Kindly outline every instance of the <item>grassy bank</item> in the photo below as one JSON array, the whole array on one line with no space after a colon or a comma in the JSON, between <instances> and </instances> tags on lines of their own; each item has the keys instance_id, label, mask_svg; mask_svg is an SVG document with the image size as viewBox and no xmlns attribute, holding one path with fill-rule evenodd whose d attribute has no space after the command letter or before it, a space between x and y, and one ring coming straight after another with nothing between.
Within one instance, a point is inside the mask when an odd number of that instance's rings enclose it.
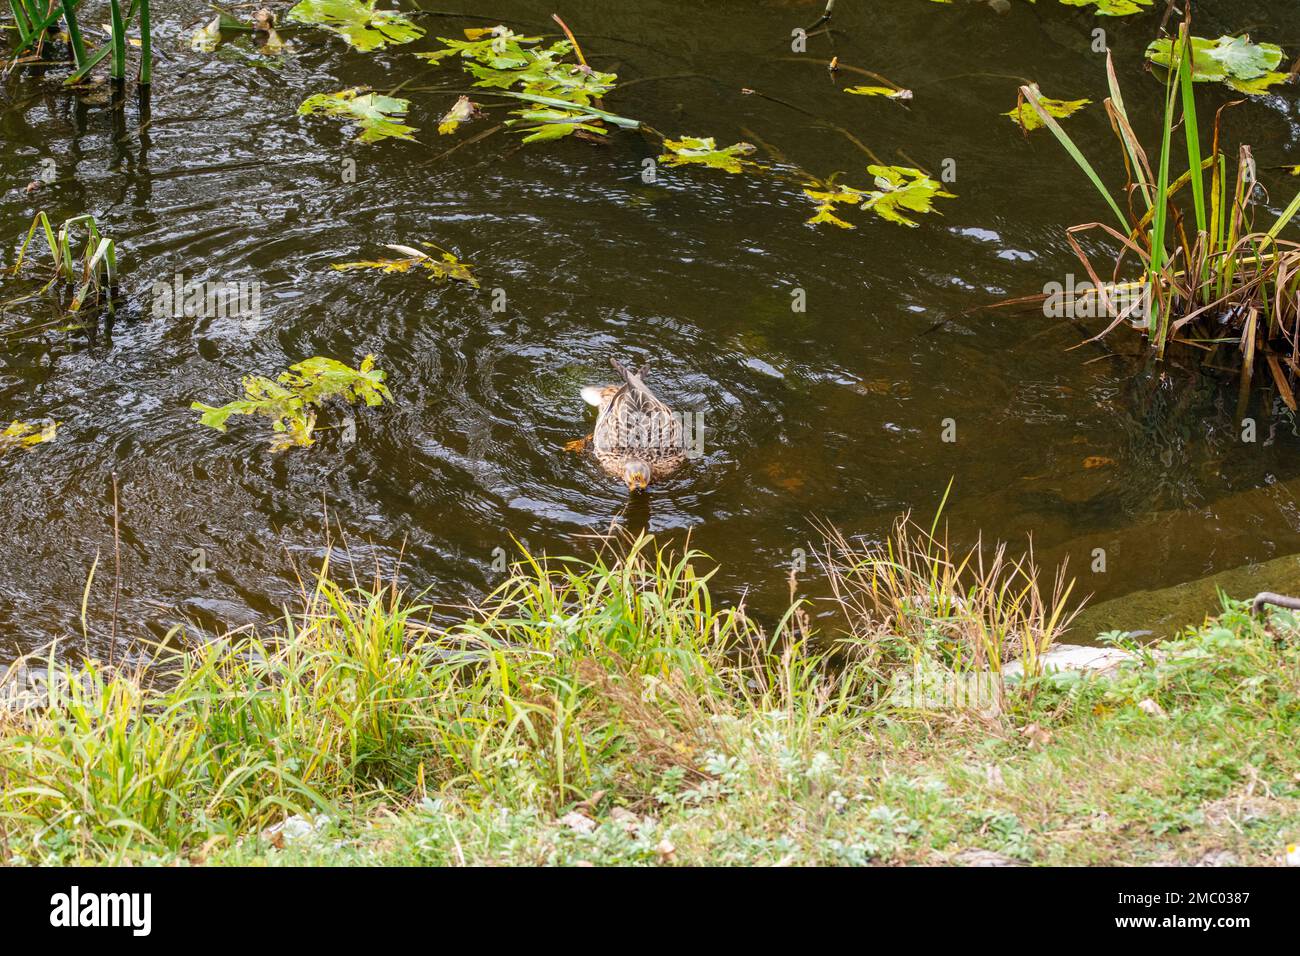
<instances>
[{"instance_id":1,"label":"grassy bank","mask_svg":"<svg viewBox=\"0 0 1300 956\"><path fill-rule=\"evenodd\" d=\"M1300 623L1283 611L1260 623L1237 605L1106 677L1049 676L1002 680L1001 663L1017 658L1030 667L1067 620L1061 591L1039 595L1030 565L955 561L934 539L901 532L887 547L855 553L853 543L832 540L826 559L840 595L841 621L817 636L798 605L768 634L737 608L714 605L700 555L675 558L642 541L616 560L525 562L505 585L454 628L433 627L426 607L390 588L345 591L324 574L303 610L262 635L239 634L163 656L146 672L109 674L95 664L53 668L46 699L0 718L0 854L9 863L352 864L851 864L1009 861L1032 863L1277 862L1300 831ZM905 692L920 660L927 675L992 674L978 707L925 706Z\"/></svg>"}]
</instances>

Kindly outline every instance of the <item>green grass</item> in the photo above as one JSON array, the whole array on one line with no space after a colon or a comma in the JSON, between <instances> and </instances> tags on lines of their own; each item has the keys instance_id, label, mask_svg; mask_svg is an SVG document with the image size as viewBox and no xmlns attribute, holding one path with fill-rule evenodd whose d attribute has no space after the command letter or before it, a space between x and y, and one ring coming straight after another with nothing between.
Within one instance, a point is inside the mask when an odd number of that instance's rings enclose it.
<instances>
[{"instance_id":1,"label":"green grass","mask_svg":"<svg viewBox=\"0 0 1300 956\"><path fill-rule=\"evenodd\" d=\"M830 628L813 640L798 607L768 636L740 608L715 605L700 555L673 557L642 538L617 560L526 559L507 583L455 627L433 627L426 606L389 588L344 591L324 574L302 610L262 638L243 633L159 658L149 671L111 674L102 666L46 664L56 675L47 701L0 720L0 855L8 863L373 864L835 864L959 862L977 848L1027 863L1191 862L1212 851L1248 863L1274 863L1300 832L1300 624L1287 612L1275 612L1267 627L1236 605L1106 679L1045 676L1010 685L995 715L899 708L883 690L927 645L903 640L894 654L845 655ZM273 828L294 815L317 824L303 836Z\"/></svg>"}]
</instances>

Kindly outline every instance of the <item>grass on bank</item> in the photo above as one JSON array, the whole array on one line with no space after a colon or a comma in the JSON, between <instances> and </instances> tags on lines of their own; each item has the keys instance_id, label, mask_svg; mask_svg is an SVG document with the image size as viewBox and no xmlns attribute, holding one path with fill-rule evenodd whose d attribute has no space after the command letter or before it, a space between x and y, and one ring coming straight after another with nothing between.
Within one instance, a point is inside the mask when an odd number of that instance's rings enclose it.
<instances>
[{"instance_id":1,"label":"grass on bank","mask_svg":"<svg viewBox=\"0 0 1300 956\"><path fill-rule=\"evenodd\" d=\"M323 574L305 609L267 636L236 634L159 660L148 672L110 673L93 662L72 667L49 660L49 697L0 720L0 856L9 863L474 863L762 864L964 862L992 852L997 859L1039 863L1222 860L1269 863L1300 836L1300 624L1287 612L1275 612L1268 629L1237 607L1137 660L1113 679L1044 676L1006 685L993 710L917 710L894 692L920 660L951 674L954 639L980 633L969 616L982 613L979 575L947 577L944 609L927 597L916 619L817 635L797 603L769 636L739 608L714 605L700 555L671 556L643 538L616 560L529 559L462 624L445 629L429 625L426 608L391 589L344 591ZM910 538L897 536L884 546L858 545L858 571L887 578ZM962 565L937 551L937 564Z\"/></svg>"}]
</instances>

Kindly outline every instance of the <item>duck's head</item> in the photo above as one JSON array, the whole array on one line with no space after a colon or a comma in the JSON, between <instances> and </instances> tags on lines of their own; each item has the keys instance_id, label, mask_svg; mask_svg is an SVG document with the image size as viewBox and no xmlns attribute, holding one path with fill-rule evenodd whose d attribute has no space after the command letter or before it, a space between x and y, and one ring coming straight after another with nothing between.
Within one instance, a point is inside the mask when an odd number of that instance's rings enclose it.
<instances>
[{"instance_id":1,"label":"duck's head","mask_svg":"<svg viewBox=\"0 0 1300 956\"><path fill-rule=\"evenodd\" d=\"M652 469L646 461L639 459L628 459L623 466L623 478L630 493L643 492L647 489L652 477Z\"/></svg>"}]
</instances>

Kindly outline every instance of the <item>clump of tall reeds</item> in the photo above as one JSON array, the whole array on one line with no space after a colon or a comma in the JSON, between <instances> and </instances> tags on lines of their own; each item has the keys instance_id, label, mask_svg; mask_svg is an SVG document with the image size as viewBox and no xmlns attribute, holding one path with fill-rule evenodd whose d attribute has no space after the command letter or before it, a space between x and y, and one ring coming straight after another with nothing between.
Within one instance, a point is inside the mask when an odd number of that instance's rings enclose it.
<instances>
[{"instance_id":1,"label":"clump of tall reeds","mask_svg":"<svg viewBox=\"0 0 1300 956\"><path fill-rule=\"evenodd\" d=\"M1108 52L1107 73L1110 94L1105 106L1122 149L1127 181L1123 195L1114 195L1070 137L1048 113L1032 86L1019 91L1096 187L1114 215L1116 226L1096 221L1069 228L1069 240L1096 288L1083 294L1096 295L1111 322L1097 338L1127 321L1145 331L1158 358L1175 342L1213 351L1224 345L1240 349L1243 387L1248 386L1257 357L1265 359L1284 401L1296 408L1291 387L1300 335L1300 244L1278 238L1300 210L1299 194L1265 230L1255 228L1257 173L1249 145L1237 147L1235 176L1229 173L1229 158L1221 142L1222 107L1215 115L1208 156L1204 151L1193 89L1194 55L1189 18L1173 43L1166 85L1160 147L1154 165L1134 132ZM1103 282L1076 236L1098 229L1120 243L1110 282ZM1127 263L1139 264L1142 277L1123 282ZM1185 158L1187 171L1175 176L1175 162ZM1191 193L1190 210L1179 195ZM1181 125L1183 147L1174 141Z\"/></svg>"},{"instance_id":2,"label":"clump of tall reeds","mask_svg":"<svg viewBox=\"0 0 1300 956\"><path fill-rule=\"evenodd\" d=\"M128 30L134 20L138 26L140 55L138 82L143 86L150 85L152 62L150 0L131 0L128 7L123 0L109 0L109 42L92 52L87 46L84 33L78 21L79 0L8 0L18 38L15 53L39 52L60 19L64 21L73 58L74 70L65 82L70 84L81 81L94 67L107 58L111 78L116 81L125 80L127 67Z\"/></svg>"},{"instance_id":3,"label":"clump of tall reeds","mask_svg":"<svg viewBox=\"0 0 1300 956\"><path fill-rule=\"evenodd\" d=\"M103 302L111 313L113 309L113 291L118 271L117 248L115 240L104 234L94 216L87 214L65 220L56 230L44 211L36 215L18 252L11 274L17 276L22 268L28 249L38 232L43 236L51 258L51 277L36 295L41 295L58 281L73 292L67 311L77 313L87 301ZM76 234L78 230L85 231L85 244L78 255Z\"/></svg>"}]
</instances>

